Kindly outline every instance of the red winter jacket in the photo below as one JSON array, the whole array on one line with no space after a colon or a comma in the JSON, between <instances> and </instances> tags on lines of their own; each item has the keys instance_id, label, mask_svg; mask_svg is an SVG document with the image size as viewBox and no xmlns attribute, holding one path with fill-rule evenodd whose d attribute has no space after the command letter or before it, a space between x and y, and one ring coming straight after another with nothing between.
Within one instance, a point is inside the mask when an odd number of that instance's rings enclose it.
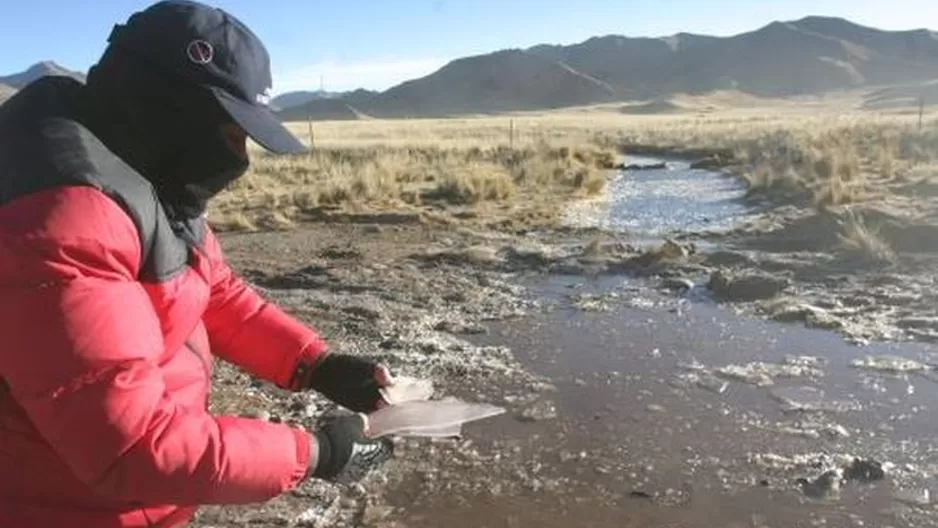
<instances>
[{"instance_id":1,"label":"red winter jacket","mask_svg":"<svg viewBox=\"0 0 938 528\"><path fill-rule=\"evenodd\" d=\"M222 358L259 377L285 388L299 360L315 360L326 348L315 332L260 298L225 263L217 239L207 230L201 252L193 251L188 267L163 282L140 282L141 236L130 216L117 201L93 185L54 186L4 202L0 212L0 527L165 527L186 525L198 505L263 502L293 488L303 478L310 456L310 434L286 425L229 416L212 416L207 410L213 356Z\"/></svg>"}]
</instances>

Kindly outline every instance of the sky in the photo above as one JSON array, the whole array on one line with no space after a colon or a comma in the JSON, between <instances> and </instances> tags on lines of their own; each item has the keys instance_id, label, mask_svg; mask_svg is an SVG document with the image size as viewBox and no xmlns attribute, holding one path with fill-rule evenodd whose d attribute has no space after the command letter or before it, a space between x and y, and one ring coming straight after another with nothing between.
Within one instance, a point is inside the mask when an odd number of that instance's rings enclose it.
<instances>
[{"instance_id":1,"label":"sky","mask_svg":"<svg viewBox=\"0 0 938 528\"><path fill-rule=\"evenodd\" d=\"M262 38L271 56L275 94L293 90L320 89L342 91L360 88L383 90L403 81L432 73L452 59L509 48L522 48L538 44L572 44L596 36L612 34L656 37L685 32L725 36L753 30L775 20L793 20L809 15L840 16L865 25L893 30L927 28L938 31L938 0L378 0L208 0L241 19ZM152 0L0 0L4 10L0 22L0 75L18 72L39 61L52 60L73 70L86 71L100 55L112 26L151 4Z\"/></svg>"}]
</instances>

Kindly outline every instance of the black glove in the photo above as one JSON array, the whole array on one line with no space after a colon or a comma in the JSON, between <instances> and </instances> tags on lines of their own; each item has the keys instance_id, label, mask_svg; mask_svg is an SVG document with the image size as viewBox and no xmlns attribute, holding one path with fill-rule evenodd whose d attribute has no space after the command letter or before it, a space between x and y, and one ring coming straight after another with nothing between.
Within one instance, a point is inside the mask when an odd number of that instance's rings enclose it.
<instances>
[{"instance_id":1,"label":"black glove","mask_svg":"<svg viewBox=\"0 0 938 528\"><path fill-rule=\"evenodd\" d=\"M294 387L298 390L310 389L315 390L334 402L352 411L367 413L377 410L379 403L382 399L379 382L377 375L380 365L372 360L344 354L330 353L314 365L301 365L295 374Z\"/></svg>"},{"instance_id":2,"label":"black glove","mask_svg":"<svg viewBox=\"0 0 938 528\"><path fill-rule=\"evenodd\" d=\"M327 419L317 427L314 435L318 450L316 467L312 469L312 477L334 482L353 482L358 480L393 456L393 443L386 438L374 439L367 438L364 434L364 418L358 414Z\"/></svg>"}]
</instances>

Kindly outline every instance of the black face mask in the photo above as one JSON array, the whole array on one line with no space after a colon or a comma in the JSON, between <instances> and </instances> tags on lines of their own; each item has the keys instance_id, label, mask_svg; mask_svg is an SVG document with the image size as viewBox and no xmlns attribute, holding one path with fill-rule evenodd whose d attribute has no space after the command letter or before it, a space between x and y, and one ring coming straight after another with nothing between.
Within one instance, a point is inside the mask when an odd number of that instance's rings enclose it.
<instances>
[{"instance_id":1,"label":"black face mask","mask_svg":"<svg viewBox=\"0 0 938 528\"><path fill-rule=\"evenodd\" d=\"M148 65L126 51L110 47L96 66L91 69L87 79L88 109L86 113L89 128L114 152L152 183L171 215L182 221L202 215L209 200L245 173L250 162L225 136L224 127L233 122L207 90L180 81Z\"/></svg>"},{"instance_id":2,"label":"black face mask","mask_svg":"<svg viewBox=\"0 0 938 528\"><path fill-rule=\"evenodd\" d=\"M225 139L221 126L217 126L212 132L206 132L208 137L203 136L198 146L199 150L184 150L176 163L167 165L159 187L163 199L171 205L173 210L187 218L194 218L204 213L207 202L244 174L249 169L249 161L232 149Z\"/></svg>"}]
</instances>

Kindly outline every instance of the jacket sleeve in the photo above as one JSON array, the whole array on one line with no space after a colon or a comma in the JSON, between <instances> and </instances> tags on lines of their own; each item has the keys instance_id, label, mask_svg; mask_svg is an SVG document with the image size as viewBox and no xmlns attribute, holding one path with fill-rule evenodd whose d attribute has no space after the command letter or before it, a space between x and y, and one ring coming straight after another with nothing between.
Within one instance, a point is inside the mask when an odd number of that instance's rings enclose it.
<instances>
[{"instance_id":1,"label":"jacket sleeve","mask_svg":"<svg viewBox=\"0 0 938 528\"><path fill-rule=\"evenodd\" d=\"M203 319L208 332L213 354L240 367L249 373L286 389L290 388L291 378L301 362L313 363L327 352L327 344L316 332L274 304L262 298L259 293L238 276L226 262L218 240L208 228L204 247L211 260L212 278L211 298Z\"/></svg>"},{"instance_id":2,"label":"jacket sleeve","mask_svg":"<svg viewBox=\"0 0 938 528\"><path fill-rule=\"evenodd\" d=\"M75 187L22 198L0 209L0 349L0 375L37 430L78 477L97 492L118 499L157 503L192 504L239 504L265 501L293 488L304 476L310 458L310 435L285 425L232 417L214 417L203 410L181 407L167 389L158 365L165 353L159 322L149 298L136 279L140 250L138 235L128 216L109 198L89 187Z\"/></svg>"}]
</instances>

